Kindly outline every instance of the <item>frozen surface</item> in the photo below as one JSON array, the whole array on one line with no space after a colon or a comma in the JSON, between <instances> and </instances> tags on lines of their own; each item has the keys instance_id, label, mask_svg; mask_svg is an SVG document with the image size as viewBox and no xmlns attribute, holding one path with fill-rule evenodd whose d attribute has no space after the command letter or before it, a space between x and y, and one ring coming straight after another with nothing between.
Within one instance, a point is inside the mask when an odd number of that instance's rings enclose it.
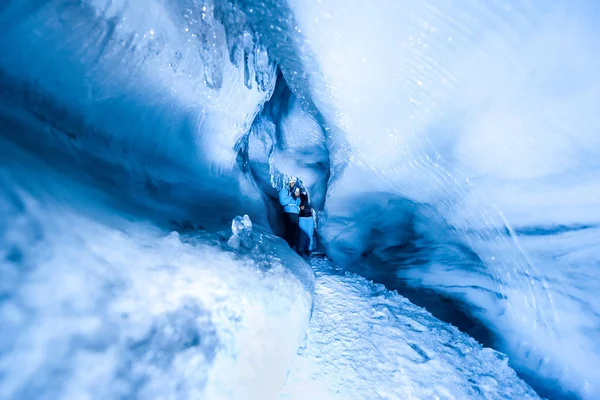
<instances>
[{"instance_id":1,"label":"frozen surface","mask_svg":"<svg viewBox=\"0 0 600 400\"><path fill-rule=\"evenodd\" d=\"M97 190L85 190L36 162L16 164L14 156L19 150L7 145L2 148L3 161L12 160L11 168L0 167L0 202L3 212L0 226L0 320L3 324L0 339L0 397L6 399L156 398L257 399L274 398L282 386L285 374L307 327L311 305L313 273L280 239L254 232L209 233L199 230L181 235L107 206L110 199ZM243 237L243 247L230 247L228 237Z\"/></svg>"},{"instance_id":2,"label":"frozen surface","mask_svg":"<svg viewBox=\"0 0 600 400\"><path fill-rule=\"evenodd\" d=\"M368 399L539 399L529 386L519 379L510 367L506 356L481 345L455 328L438 320L425 310L416 306L403 297L352 273L345 273L326 258L314 257L309 261L316 271L314 310L306 341L300 349L279 399L355 399L359 400Z\"/></svg>"},{"instance_id":3,"label":"frozen surface","mask_svg":"<svg viewBox=\"0 0 600 400\"><path fill-rule=\"evenodd\" d=\"M13 123L3 122L3 135L21 143L57 164L61 162L92 177L95 184L143 207L159 209L162 216L178 219L203 219L203 225L224 228L236 215L247 213L259 224L264 224L264 207L254 185L239 169L236 163L236 144L248 131L254 118L270 95L275 84L275 66L264 45L246 22L243 14L224 2L103 1L95 0L72 3L57 0L42 3L34 1L12 2L0 8L0 41L2 56L0 60L0 115ZM221 212L210 214L202 211L218 202Z\"/></svg>"},{"instance_id":4,"label":"frozen surface","mask_svg":"<svg viewBox=\"0 0 600 400\"><path fill-rule=\"evenodd\" d=\"M136 329L151 333L150 326L185 325L218 299L238 299L238 307L248 307L242 282L256 282L256 269L243 267L271 253L257 249L256 236L281 229L273 184L274 175L297 174L309 186L314 206L322 211L320 241L338 264L390 285L405 285L451 296L461 307L493 331L495 344L538 391L556 398L572 397L590 399L600 398L598 331L600 325L597 229L600 222L600 113L598 2L591 1L433 0L324 1L128 0L45 1L25 0L0 4L0 133L2 137L2 262L3 318L26 327L25 339L42 347L8 343L23 329L12 324L2 349L1 365L31 356L35 370L11 371L4 392L30 387L63 393L77 369L56 360L79 361L73 349L88 346L98 358L129 349L120 341L129 326L110 308L121 301L115 290L135 297L143 320ZM157 300L173 293L174 284L199 285L205 274L216 274L228 288L218 295L202 287L187 310L179 298L166 308ZM117 334L88 345L84 335L70 330L80 315L114 322ZM147 385L170 382L139 372L154 356L143 350L138 370L120 359L112 363L133 372L132 379L114 389L144 395ZM206 362L206 374L197 378L209 391L218 357L233 357L233 349L212 354L204 344L169 354L196 354ZM276 292L288 306L292 334L280 337L282 355L298 337L307 312L302 299L297 316L292 316L296 291L291 298ZM281 256L294 279L282 281L312 289L305 270ZM184 237L167 236L174 226L182 232L196 229L207 234L193 245ZM264 318L243 312L273 330L288 323L266 313ZM57 286L69 288L63 300L45 301ZM169 349L168 339L161 336L147 341ZM239 388L252 381L240 368ZM231 237L232 220L240 216L240 229ZM152 287L152 293L133 294L137 287ZM216 249L205 247L204 240L218 240ZM61 351L59 358L45 353L45 348ZM163 311L146 310L145 301ZM111 370L97 373L110 381ZM256 286L256 294L274 292ZM265 363L280 372L284 365ZM21 297L27 312L19 311ZM203 268L188 268L197 261ZM55 317L62 325L52 328Z\"/></svg>"}]
</instances>

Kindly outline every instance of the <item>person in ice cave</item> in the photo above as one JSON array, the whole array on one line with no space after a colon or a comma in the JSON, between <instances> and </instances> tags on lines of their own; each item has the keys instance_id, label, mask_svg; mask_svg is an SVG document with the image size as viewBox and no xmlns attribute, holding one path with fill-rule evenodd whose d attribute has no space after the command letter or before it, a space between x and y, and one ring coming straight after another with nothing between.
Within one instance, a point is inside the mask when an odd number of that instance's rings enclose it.
<instances>
[{"instance_id":1,"label":"person in ice cave","mask_svg":"<svg viewBox=\"0 0 600 400\"><path fill-rule=\"evenodd\" d=\"M300 203L301 203L300 194L300 189L297 185L297 178L291 177L289 181L289 185L285 185L279 192L279 202L283 208L284 214L283 218L285 233L285 240L291 248L296 248L298 240Z\"/></svg>"},{"instance_id":2,"label":"person in ice cave","mask_svg":"<svg viewBox=\"0 0 600 400\"><path fill-rule=\"evenodd\" d=\"M305 188L299 195L300 199L299 224L297 252L301 255L310 255L310 254L314 247L314 239L315 223L313 217L312 209L308 193Z\"/></svg>"}]
</instances>

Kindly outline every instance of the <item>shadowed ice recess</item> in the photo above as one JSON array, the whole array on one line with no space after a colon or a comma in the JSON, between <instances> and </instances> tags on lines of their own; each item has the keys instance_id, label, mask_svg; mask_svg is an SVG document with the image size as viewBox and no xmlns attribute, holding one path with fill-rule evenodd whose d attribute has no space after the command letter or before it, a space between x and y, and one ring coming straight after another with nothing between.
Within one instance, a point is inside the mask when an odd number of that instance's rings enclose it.
<instances>
[{"instance_id":1,"label":"shadowed ice recess","mask_svg":"<svg viewBox=\"0 0 600 400\"><path fill-rule=\"evenodd\" d=\"M600 399L600 135L600 27L600 5L593 1L347 0L25 0L0 3L0 382L0 399L144 398L199 399L508 399ZM319 247L328 257L299 258L280 237L283 227L276 192L290 174L303 180L318 213Z\"/></svg>"}]
</instances>

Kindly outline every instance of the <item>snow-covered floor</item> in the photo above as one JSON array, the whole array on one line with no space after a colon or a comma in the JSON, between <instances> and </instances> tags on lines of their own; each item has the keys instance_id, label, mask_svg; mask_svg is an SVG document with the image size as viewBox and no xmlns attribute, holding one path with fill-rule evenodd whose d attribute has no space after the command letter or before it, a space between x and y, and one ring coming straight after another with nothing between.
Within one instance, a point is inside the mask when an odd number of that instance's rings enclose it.
<instances>
[{"instance_id":1,"label":"snow-covered floor","mask_svg":"<svg viewBox=\"0 0 600 400\"><path fill-rule=\"evenodd\" d=\"M191 236L172 232L109 206L105 197L90 188L86 190L37 163L9 163L19 150L0 144L0 204L0 386L0 399L199 399L216 400L277 398L286 372L307 329L311 304L312 272L280 239L258 234L243 238L248 248L242 248L224 234L196 231Z\"/></svg>"},{"instance_id":2,"label":"snow-covered floor","mask_svg":"<svg viewBox=\"0 0 600 400\"><path fill-rule=\"evenodd\" d=\"M508 366L506 356L493 350L483 347L473 339L453 327L434 318L430 313L397 294L354 274L342 272L326 258L317 256L309 259L316 273L315 299L314 310L306 340L299 350L279 399L319 400L336 399L463 399L467 398L498 399L532 399L540 397Z\"/></svg>"}]
</instances>

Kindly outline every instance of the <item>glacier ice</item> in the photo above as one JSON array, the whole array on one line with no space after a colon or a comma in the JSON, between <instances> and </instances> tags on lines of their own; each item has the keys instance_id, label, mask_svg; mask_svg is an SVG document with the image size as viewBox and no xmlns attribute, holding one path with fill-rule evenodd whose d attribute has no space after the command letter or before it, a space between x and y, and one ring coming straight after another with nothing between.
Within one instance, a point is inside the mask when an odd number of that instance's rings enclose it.
<instances>
[{"instance_id":1,"label":"glacier ice","mask_svg":"<svg viewBox=\"0 0 600 400\"><path fill-rule=\"evenodd\" d=\"M270 235L254 235L260 251L250 252L231 251L227 243L228 232L214 233L198 230L191 233L170 232L133 214L118 212L95 190L85 191L60 175L47 171L47 165L14 158L20 151L3 142L2 161L12 160L11 168L0 168L0 203L3 209L0 275L0 319L3 325L0 340L0 398L208 398L213 399L276 398L289 365L306 330L312 301L313 272L281 240Z\"/></svg>"},{"instance_id":2,"label":"glacier ice","mask_svg":"<svg viewBox=\"0 0 600 400\"><path fill-rule=\"evenodd\" d=\"M345 273L326 259L314 257L309 261L316 271L315 296L315 308L306 342L300 348L279 399L383 399L396 398L417 399L432 398L539 399L536 393L517 377L515 373L508 365L506 356L488 348L483 348L476 341L449 325L442 323L426 311L416 306L403 297L354 274Z\"/></svg>"},{"instance_id":3,"label":"glacier ice","mask_svg":"<svg viewBox=\"0 0 600 400\"><path fill-rule=\"evenodd\" d=\"M320 213L320 243L338 265L402 291L434 293L448 299L493 332L493 347L507 354L511 365L544 396L593 399L599 396L598 300L597 249L600 171L599 117L594 108L600 99L597 15L600 9L594 2L520 2L501 0L492 2L383 0L370 4L357 1L122 0L46 1L27 0L0 4L0 117L2 188L1 321L11 322L0 346L1 393L29 397L36 393L76 396L97 391L99 396L210 393L211 398L236 398L235 388L259 395L261 385L275 397L287 366L306 327L311 308L312 270L272 235L281 229L275 189L283 175L300 176ZM256 362L269 371L253 381L247 366ZM99 385L115 378L119 369L128 371L114 387ZM14 370L12 363L30 359L29 369ZM140 320L125 321L119 306ZM359 277L351 277L348 284L365 287ZM200 366L193 377L186 374L191 364Z\"/></svg>"}]
</instances>

